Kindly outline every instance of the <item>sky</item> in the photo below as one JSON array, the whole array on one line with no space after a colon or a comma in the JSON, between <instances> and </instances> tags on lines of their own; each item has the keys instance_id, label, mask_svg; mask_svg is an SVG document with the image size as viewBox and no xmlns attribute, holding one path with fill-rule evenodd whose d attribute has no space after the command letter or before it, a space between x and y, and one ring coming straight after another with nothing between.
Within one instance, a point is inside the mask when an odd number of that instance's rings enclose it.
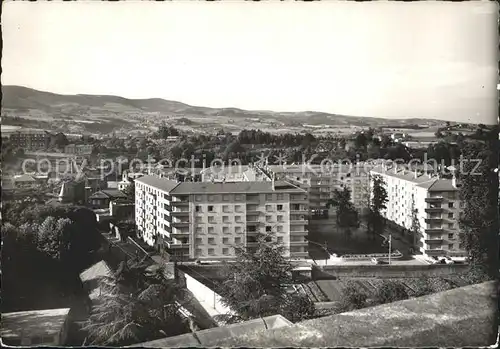
<instances>
[{"instance_id":1,"label":"sky","mask_svg":"<svg viewBox=\"0 0 500 349\"><path fill-rule=\"evenodd\" d=\"M3 46L2 69L2 85L19 85L61 94L109 94L132 98L162 98L206 107L234 107L253 110L296 111L312 110L347 115L398 118L418 117L491 124L497 122L498 104L498 5L494 2L362 2L243 2L239 1L207 2L54 2L17 2L4 1L2 15Z\"/></svg>"}]
</instances>

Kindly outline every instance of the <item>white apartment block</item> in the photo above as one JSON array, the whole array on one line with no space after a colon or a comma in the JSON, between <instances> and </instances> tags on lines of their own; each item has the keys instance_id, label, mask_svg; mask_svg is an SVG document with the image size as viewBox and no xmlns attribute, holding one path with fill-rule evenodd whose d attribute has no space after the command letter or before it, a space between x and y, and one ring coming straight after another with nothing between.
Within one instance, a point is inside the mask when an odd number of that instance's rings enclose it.
<instances>
[{"instance_id":1,"label":"white apartment block","mask_svg":"<svg viewBox=\"0 0 500 349\"><path fill-rule=\"evenodd\" d=\"M308 257L307 226L308 200L306 191L286 182L280 181L222 183L200 182L178 182L152 176L145 176L135 180L136 200L136 225L140 235L152 247L161 235L168 252L181 260L204 260L230 259L235 257L235 246L241 246L252 252L257 245L257 233L274 232L275 239L287 248L287 256L298 259Z\"/></svg>"},{"instance_id":2,"label":"white apartment block","mask_svg":"<svg viewBox=\"0 0 500 349\"><path fill-rule=\"evenodd\" d=\"M367 207L369 192L369 171L373 166L363 163L357 163L359 164L347 165L334 164L333 166L311 165L306 164L281 166L275 165L267 166L266 169L271 176L274 175L276 179L289 180L307 190L310 202L309 203L310 210L325 209L328 201L332 198L334 189L349 188L351 192L351 199L356 208L361 209Z\"/></svg>"},{"instance_id":3,"label":"white apartment block","mask_svg":"<svg viewBox=\"0 0 500 349\"><path fill-rule=\"evenodd\" d=\"M465 251L460 243L458 222L461 206L459 194L455 179L444 179L417 171L409 171L398 167L388 168L378 166L370 171L372 182L374 176L381 176L385 182L388 195L387 209L382 213L385 218L407 229L412 229L412 211L416 209L420 230L418 236L414 236L414 245L422 254L430 256L465 256Z\"/></svg>"}]
</instances>

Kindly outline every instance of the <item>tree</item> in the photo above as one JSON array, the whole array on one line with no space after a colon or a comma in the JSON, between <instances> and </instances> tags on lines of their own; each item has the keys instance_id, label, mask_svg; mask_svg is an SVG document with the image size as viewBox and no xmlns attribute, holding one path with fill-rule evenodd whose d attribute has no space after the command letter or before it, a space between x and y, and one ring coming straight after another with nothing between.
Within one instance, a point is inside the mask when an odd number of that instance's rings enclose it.
<instances>
[{"instance_id":1,"label":"tree","mask_svg":"<svg viewBox=\"0 0 500 349\"><path fill-rule=\"evenodd\" d=\"M402 300L409 298L406 288L401 282L389 280L389 281L384 280L381 286L377 289L375 294L374 299L377 304L382 304L389 303Z\"/></svg>"},{"instance_id":2,"label":"tree","mask_svg":"<svg viewBox=\"0 0 500 349\"><path fill-rule=\"evenodd\" d=\"M410 231L412 239L412 244L414 244L418 239L420 237L421 229L420 223L418 215L418 210L416 207L414 199L412 197L411 210L411 222Z\"/></svg>"},{"instance_id":3,"label":"tree","mask_svg":"<svg viewBox=\"0 0 500 349\"><path fill-rule=\"evenodd\" d=\"M281 314L294 320L307 318L313 315L314 305L311 300L294 295L289 295L285 286L292 284L292 273L293 267L289 259L284 256L286 250L283 245L273 240L274 235L270 234L258 234L257 239L257 247L255 254L240 247L235 247L237 257L236 262L228 263L224 269L225 280L221 285L218 290L224 304L234 311L241 319L245 320L277 314Z\"/></svg>"},{"instance_id":4,"label":"tree","mask_svg":"<svg viewBox=\"0 0 500 349\"><path fill-rule=\"evenodd\" d=\"M123 193L128 196L126 197L133 202L135 202L135 183L132 181L128 186L124 188Z\"/></svg>"},{"instance_id":5,"label":"tree","mask_svg":"<svg viewBox=\"0 0 500 349\"><path fill-rule=\"evenodd\" d=\"M384 232L386 224L385 220L382 215L382 211L386 209L386 204L388 200L388 196L387 191L385 187L385 182L381 176L376 175L371 178L372 182L372 186L371 188L372 192L371 197L368 218L368 232L372 234L372 236L380 235Z\"/></svg>"},{"instance_id":6,"label":"tree","mask_svg":"<svg viewBox=\"0 0 500 349\"><path fill-rule=\"evenodd\" d=\"M342 229L346 238L350 236L352 229L360 227L359 216L358 212L351 201L351 194L350 190L346 186L341 191L337 189L334 190L332 199L328 201L327 208L333 205L336 209L336 218L337 226Z\"/></svg>"},{"instance_id":7,"label":"tree","mask_svg":"<svg viewBox=\"0 0 500 349\"><path fill-rule=\"evenodd\" d=\"M179 314L180 289L174 284L165 279L164 273L158 272L151 274L146 273L147 264L144 260L121 264L118 271L112 277L103 279L101 283L101 299L92 310L91 315L84 323L83 330L88 332L89 345L111 345L116 346L148 341L169 336L177 335L188 331L187 323Z\"/></svg>"},{"instance_id":8,"label":"tree","mask_svg":"<svg viewBox=\"0 0 500 349\"><path fill-rule=\"evenodd\" d=\"M467 253L470 264L483 268L491 277L495 277L497 273L498 257L498 242L497 235L499 230L498 219L498 173L494 171L498 164L498 157L497 140L468 142L463 151L464 158L459 178L460 182L460 198L464 206L460 216L459 223L461 231L460 239Z\"/></svg>"},{"instance_id":9,"label":"tree","mask_svg":"<svg viewBox=\"0 0 500 349\"><path fill-rule=\"evenodd\" d=\"M342 292L342 296L339 311L344 312L359 309L366 307L367 299L368 298L367 294L361 291L353 281L348 281L347 285L343 288Z\"/></svg>"}]
</instances>

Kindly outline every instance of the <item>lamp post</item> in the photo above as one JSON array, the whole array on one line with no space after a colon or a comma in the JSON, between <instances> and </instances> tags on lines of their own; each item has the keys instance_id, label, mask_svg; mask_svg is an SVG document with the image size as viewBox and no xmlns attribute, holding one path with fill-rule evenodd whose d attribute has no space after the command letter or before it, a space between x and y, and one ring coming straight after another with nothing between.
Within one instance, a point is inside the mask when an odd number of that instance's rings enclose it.
<instances>
[{"instance_id":1,"label":"lamp post","mask_svg":"<svg viewBox=\"0 0 500 349\"><path fill-rule=\"evenodd\" d=\"M391 253L392 255L391 249L392 237L390 233L389 235L388 243L389 247L389 258L388 260L390 266L391 263Z\"/></svg>"}]
</instances>

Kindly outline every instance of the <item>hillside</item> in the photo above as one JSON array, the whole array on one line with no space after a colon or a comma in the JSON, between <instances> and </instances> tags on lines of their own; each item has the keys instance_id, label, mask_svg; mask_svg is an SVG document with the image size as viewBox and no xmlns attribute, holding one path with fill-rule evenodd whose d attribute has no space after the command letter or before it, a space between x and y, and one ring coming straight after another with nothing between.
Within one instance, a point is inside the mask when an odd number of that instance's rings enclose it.
<instances>
[{"instance_id":1,"label":"hillside","mask_svg":"<svg viewBox=\"0 0 500 349\"><path fill-rule=\"evenodd\" d=\"M440 123L436 120L416 119L387 119L338 115L312 111L296 112L250 111L234 108L212 108L193 106L179 102L166 100L158 98L144 99L129 99L117 96L103 95L64 95L41 91L19 86L2 86L3 96L2 109L16 115L29 114L44 114L65 119L77 117L91 118L97 116L110 118L115 117L123 118L127 115L146 116L152 113L167 117L206 117L211 120L218 118L244 119L253 118L272 120L284 123L305 123L313 125L345 125L368 126L399 125L425 123L430 125Z\"/></svg>"}]
</instances>

